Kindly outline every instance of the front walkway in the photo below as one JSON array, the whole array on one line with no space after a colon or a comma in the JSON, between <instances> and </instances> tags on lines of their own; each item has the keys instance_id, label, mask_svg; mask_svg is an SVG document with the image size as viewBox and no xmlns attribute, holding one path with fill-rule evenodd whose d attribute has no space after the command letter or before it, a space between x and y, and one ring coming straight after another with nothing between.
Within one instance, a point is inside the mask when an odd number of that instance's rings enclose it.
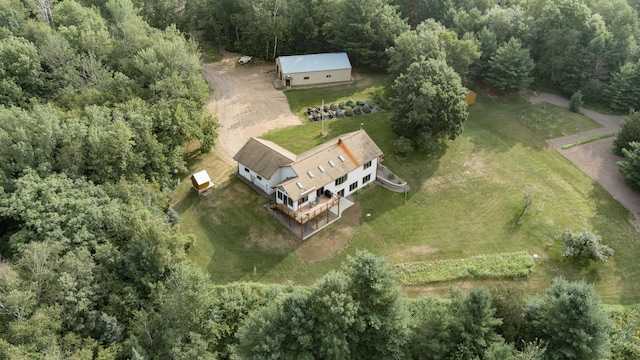
<instances>
[{"instance_id":1,"label":"front walkway","mask_svg":"<svg viewBox=\"0 0 640 360\"><path fill-rule=\"evenodd\" d=\"M618 133L624 116L602 114L592 110L580 108L581 113L600 123L603 127L568 136L547 140L547 143L555 149L562 155L576 165L597 182L621 204L635 215L636 219L640 219L640 195L632 190L625 182L615 163L624 159L612 153L613 137L603 139L572 147L568 149L562 149L562 145L573 144L585 139L604 134ZM531 103L546 102L563 107L569 107L569 100L552 94L541 93L530 95L529 99Z\"/></svg>"}]
</instances>

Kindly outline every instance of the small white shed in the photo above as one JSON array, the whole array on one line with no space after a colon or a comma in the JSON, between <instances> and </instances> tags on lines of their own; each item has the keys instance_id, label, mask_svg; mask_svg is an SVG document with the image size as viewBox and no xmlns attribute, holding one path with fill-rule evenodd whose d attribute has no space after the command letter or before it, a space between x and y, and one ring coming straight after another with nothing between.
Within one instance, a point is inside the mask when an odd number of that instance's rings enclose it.
<instances>
[{"instance_id":1,"label":"small white shed","mask_svg":"<svg viewBox=\"0 0 640 360\"><path fill-rule=\"evenodd\" d=\"M213 187L214 185L209 176L206 170L202 170L193 174L191 177L192 185L193 189L197 191L199 194Z\"/></svg>"},{"instance_id":2,"label":"small white shed","mask_svg":"<svg viewBox=\"0 0 640 360\"><path fill-rule=\"evenodd\" d=\"M286 56L281 56L276 59L276 71L278 77L286 87L295 86L309 86L321 84L351 81L351 71L352 67L346 52L340 53L329 53L302 55Z\"/></svg>"}]
</instances>

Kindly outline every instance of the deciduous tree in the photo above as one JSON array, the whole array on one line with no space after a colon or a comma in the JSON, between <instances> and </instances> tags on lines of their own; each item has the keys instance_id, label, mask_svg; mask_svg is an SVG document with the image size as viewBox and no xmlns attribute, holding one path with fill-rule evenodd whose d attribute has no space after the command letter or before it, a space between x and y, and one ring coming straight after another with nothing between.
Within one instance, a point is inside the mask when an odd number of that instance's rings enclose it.
<instances>
[{"instance_id":1,"label":"deciduous tree","mask_svg":"<svg viewBox=\"0 0 640 360\"><path fill-rule=\"evenodd\" d=\"M434 140L455 139L462 131L463 125L467 118L468 114L464 97L466 92L462 86L459 75L442 60L429 59L419 61L412 64L405 74L401 74L395 81L393 87L396 97L393 101L394 113L392 117L392 130L397 134L414 140L421 146L426 146Z\"/></svg>"},{"instance_id":2,"label":"deciduous tree","mask_svg":"<svg viewBox=\"0 0 640 360\"><path fill-rule=\"evenodd\" d=\"M533 298L525 310L525 320L527 324L529 336L532 340L539 339L547 346L544 359L582 359L587 360L604 358L608 352L609 332L612 324L604 311L592 285L581 282L569 282L562 278L556 278L544 296Z\"/></svg>"}]
</instances>

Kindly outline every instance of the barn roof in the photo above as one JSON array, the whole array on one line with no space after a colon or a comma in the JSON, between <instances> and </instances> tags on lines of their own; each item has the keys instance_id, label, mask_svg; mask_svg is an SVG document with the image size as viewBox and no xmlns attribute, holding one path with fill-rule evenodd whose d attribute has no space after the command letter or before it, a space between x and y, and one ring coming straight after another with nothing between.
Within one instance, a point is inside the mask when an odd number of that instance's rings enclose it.
<instances>
[{"instance_id":1,"label":"barn roof","mask_svg":"<svg viewBox=\"0 0 640 360\"><path fill-rule=\"evenodd\" d=\"M281 167L289 164L296 160L296 155L276 144L270 141L254 138L252 137L238 152L232 159L244 165L258 174L268 179L270 179L277 170Z\"/></svg>"},{"instance_id":2,"label":"barn roof","mask_svg":"<svg viewBox=\"0 0 640 360\"><path fill-rule=\"evenodd\" d=\"M286 56L280 56L279 59L281 68L283 74L332 70L351 69L351 64L347 55L344 51L340 53L329 53Z\"/></svg>"}]
</instances>

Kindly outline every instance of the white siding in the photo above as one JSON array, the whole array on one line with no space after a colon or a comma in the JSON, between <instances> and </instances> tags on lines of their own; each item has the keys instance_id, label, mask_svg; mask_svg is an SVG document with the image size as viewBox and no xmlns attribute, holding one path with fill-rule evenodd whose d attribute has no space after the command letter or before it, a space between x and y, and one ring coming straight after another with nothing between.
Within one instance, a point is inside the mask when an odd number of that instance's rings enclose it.
<instances>
[{"instance_id":1,"label":"white siding","mask_svg":"<svg viewBox=\"0 0 640 360\"><path fill-rule=\"evenodd\" d=\"M275 176L270 179L266 179L244 165L239 163L238 168L238 173L248 181L253 184L264 192L269 195L273 194L274 192L273 186L280 182L275 180Z\"/></svg>"},{"instance_id":2,"label":"white siding","mask_svg":"<svg viewBox=\"0 0 640 360\"><path fill-rule=\"evenodd\" d=\"M376 158L371 160L371 164L366 170L364 167L366 163L348 173L347 178L344 182L338 185L335 184L335 179L331 182L324 185L324 190L328 190L333 194L337 194L343 190L344 192L344 196L348 196L372 182L376 180L376 172L378 163L378 159ZM316 197L316 189L309 193L308 201L313 201ZM368 176L371 178L365 183L363 183L363 179ZM297 205L294 201L294 207L289 207L293 210L297 210ZM356 187L350 190L350 186L355 183L357 183ZM279 203L283 203L281 200Z\"/></svg>"}]
</instances>

